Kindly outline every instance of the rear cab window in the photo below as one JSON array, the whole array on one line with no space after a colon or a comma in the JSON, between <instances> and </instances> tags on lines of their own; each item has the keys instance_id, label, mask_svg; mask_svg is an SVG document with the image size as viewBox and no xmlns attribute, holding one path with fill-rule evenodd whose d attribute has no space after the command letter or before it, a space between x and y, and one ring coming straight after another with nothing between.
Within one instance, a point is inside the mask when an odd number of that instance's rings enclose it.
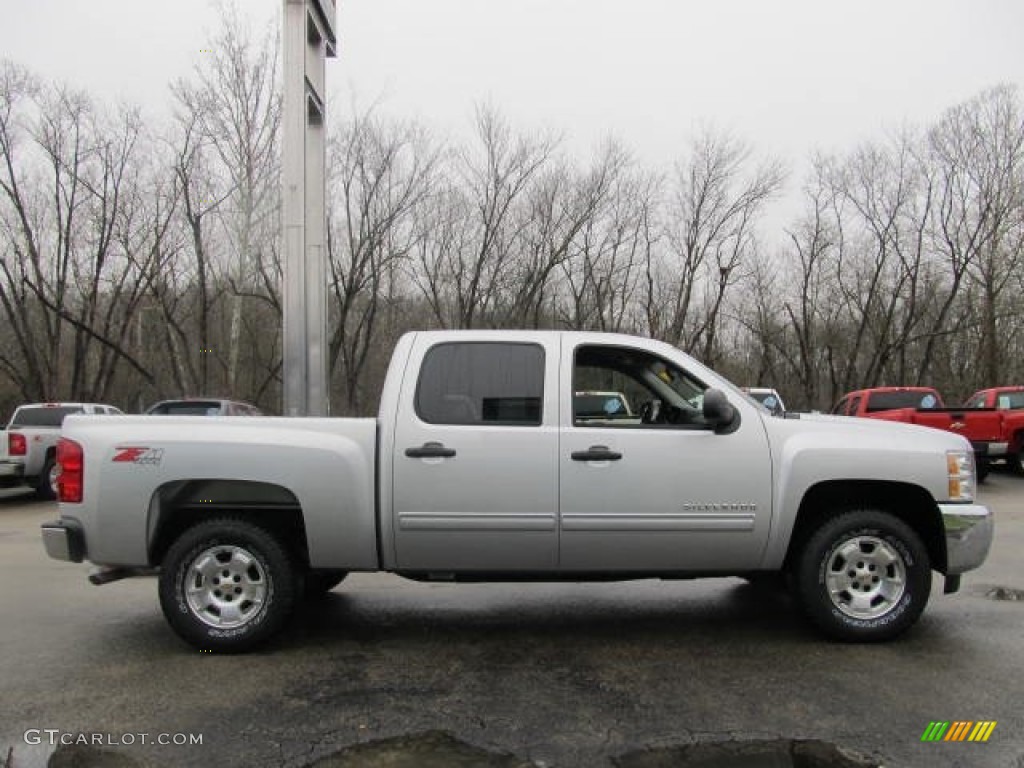
<instances>
[{"instance_id":1,"label":"rear cab window","mask_svg":"<svg viewBox=\"0 0 1024 768\"><path fill-rule=\"evenodd\" d=\"M1015 391L1013 392L1003 392L998 394L996 401L996 407L1001 410L1015 410L1024 409L1024 391Z\"/></svg>"},{"instance_id":2,"label":"rear cab window","mask_svg":"<svg viewBox=\"0 0 1024 768\"><path fill-rule=\"evenodd\" d=\"M933 409L939 407L939 402L934 393L926 391L897 391L893 392L879 392L871 393L867 402L867 412L871 413L875 412L907 408L924 409Z\"/></svg>"}]
</instances>

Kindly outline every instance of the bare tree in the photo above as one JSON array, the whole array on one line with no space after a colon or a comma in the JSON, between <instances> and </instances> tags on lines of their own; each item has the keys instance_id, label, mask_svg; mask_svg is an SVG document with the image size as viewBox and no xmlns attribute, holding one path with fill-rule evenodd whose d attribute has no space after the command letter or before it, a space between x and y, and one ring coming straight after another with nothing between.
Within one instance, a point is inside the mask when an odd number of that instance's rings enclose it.
<instances>
[{"instance_id":1,"label":"bare tree","mask_svg":"<svg viewBox=\"0 0 1024 768\"><path fill-rule=\"evenodd\" d=\"M599 160L594 176L602 181L603 195L595 200L595 205L572 242L569 257L561 266L563 300L560 321L570 328L621 332L638 328L640 324L638 314L644 277L648 273L658 236L654 219L660 190L660 180L652 174L634 167L622 147L610 144Z\"/></svg>"},{"instance_id":2,"label":"bare tree","mask_svg":"<svg viewBox=\"0 0 1024 768\"><path fill-rule=\"evenodd\" d=\"M438 157L434 143L422 128L410 123L386 123L369 114L354 117L329 142L329 192L333 201L328 244L331 292L335 300L328 356L331 375L340 369L347 412L360 411L363 375L377 338L381 308L394 300L396 275L422 236L416 229L414 214L430 190Z\"/></svg>"},{"instance_id":3,"label":"bare tree","mask_svg":"<svg viewBox=\"0 0 1024 768\"><path fill-rule=\"evenodd\" d=\"M419 250L420 268L416 278L427 299L442 314L435 313L444 326L471 328L481 324L493 324L508 264L521 244L522 228L531 218L518 212L516 207L526 205L530 186L539 180L557 145L555 139L514 135L508 123L492 107L478 107L476 113L476 147L455 152L453 177L442 183L433 201L435 207L433 213L423 217L421 223L430 228L425 234L438 233L440 241L436 246L426 243Z\"/></svg>"},{"instance_id":4,"label":"bare tree","mask_svg":"<svg viewBox=\"0 0 1024 768\"><path fill-rule=\"evenodd\" d=\"M146 259L135 251L147 228L139 187L142 170L139 147L141 123L136 111L124 108L111 117L96 108L85 95L66 88L43 88L11 65L4 65L0 101L0 151L2 158L0 213L5 254L0 269L0 300L17 344L0 354L0 365L28 399L53 398L106 399L121 363L126 361L145 376L150 375L129 352L131 317L141 298Z\"/></svg>"},{"instance_id":5,"label":"bare tree","mask_svg":"<svg viewBox=\"0 0 1024 768\"><path fill-rule=\"evenodd\" d=\"M649 332L713 362L720 314L727 291L737 284L742 272L742 263L753 247L756 223L765 206L780 189L786 175L778 161L764 161L748 172L753 155L750 146L731 136L705 131L693 144L688 158L677 165L673 198L665 213L669 252L660 264L654 263L649 271L646 311Z\"/></svg>"},{"instance_id":6,"label":"bare tree","mask_svg":"<svg viewBox=\"0 0 1024 768\"><path fill-rule=\"evenodd\" d=\"M276 87L277 36L269 30L259 39L242 22L233 6L222 11L223 24L191 79L178 81L171 89L177 105L174 170L179 186L182 214L186 222L195 263L196 338L191 338L183 314L168 315L167 320L176 327L179 375L203 391L221 387L234 396L259 386L251 379L246 386L238 379L242 351L257 354L261 339L275 338L264 329L247 345L242 345L246 299L257 299L262 306L259 316L280 305L276 274L281 270L274 241L278 235L278 164L281 109ZM269 315L275 334L281 321Z\"/></svg>"},{"instance_id":7,"label":"bare tree","mask_svg":"<svg viewBox=\"0 0 1024 768\"><path fill-rule=\"evenodd\" d=\"M1001 308L1007 287L1013 285L1013 278L1024 263L1021 228L1024 222L1024 118L1016 89L1004 86L987 91L970 101L950 109L930 134L931 146L942 179L941 202L935 228L935 243L948 260L958 286L965 276L976 285L981 303L980 359L984 382L1000 382L1003 371L1002 357Z\"/></svg>"}]
</instances>

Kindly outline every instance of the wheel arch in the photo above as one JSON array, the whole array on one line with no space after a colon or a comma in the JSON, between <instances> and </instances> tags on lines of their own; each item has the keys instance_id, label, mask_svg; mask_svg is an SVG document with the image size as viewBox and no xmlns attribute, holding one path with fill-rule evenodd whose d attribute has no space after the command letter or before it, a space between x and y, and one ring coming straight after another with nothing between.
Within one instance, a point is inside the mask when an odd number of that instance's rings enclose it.
<instances>
[{"instance_id":1,"label":"wheel arch","mask_svg":"<svg viewBox=\"0 0 1024 768\"><path fill-rule=\"evenodd\" d=\"M784 568L789 569L793 566L802 548L816 529L824 522L841 513L856 509L875 509L892 515L906 524L919 535L927 551L933 569L944 572L947 564L945 536L940 510L927 490L913 484L889 481L857 480L834 480L821 482L809 488L802 498L784 561Z\"/></svg>"},{"instance_id":2,"label":"wheel arch","mask_svg":"<svg viewBox=\"0 0 1024 768\"><path fill-rule=\"evenodd\" d=\"M209 478L169 482L157 488L150 502L147 523L147 548L149 563L155 566L161 563L173 542L186 530L206 520L231 516L254 523L280 539L288 551L299 563L309 566L309 547L302 507L297 497L287 488L271 483L241 480Z\"/></svg>"}]
</instances>

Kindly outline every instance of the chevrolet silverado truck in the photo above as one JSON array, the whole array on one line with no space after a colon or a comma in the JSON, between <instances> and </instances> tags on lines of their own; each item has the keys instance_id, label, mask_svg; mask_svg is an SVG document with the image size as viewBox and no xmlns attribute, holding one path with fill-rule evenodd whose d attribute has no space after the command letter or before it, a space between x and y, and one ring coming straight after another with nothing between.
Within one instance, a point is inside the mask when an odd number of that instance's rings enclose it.
<instances>
[{"instance_id":1,"label":"chevrolet silverado truck","mask_svg":"<svg viewBox=\"0 0 1024 768\"><path fill-rule=\"evenodd\" d=\"M1003 416L994 409L946 408L938 391L929 387L880 387L855 391L845 395L833 409L832 414L871 418L900 422L954 432L969 440L974 450L979 483L984 480L990 469L991 461L1004 458L1009 447L1003 436Z\"/></svg>"},{"instance_id":2,"label":"chevrolet silverado truck","mask_svg":"<svg viewBox=\"0 0 1024 768\"><path fill-rule=\"evenodd\" d=\"M1013 386L995 387L977 391L967 400L964 407L972 409L996 409L1002 417L1002 440L1007 443L1006 464L1018 474L1024 474L1024 386Z\"/></svg>"},{"instance_id":3,"label":"chevrolet silverado truck","mask_svg":"<svg viewBox=\"0 0 1024 768\"><path fill-rule=\"evenodd\" d=\"M987 508L976 503L974 454L964 437L893 423L825 416L775 417L710 369L665 343L624 335L569 332L454 331L408 333L396 343L376 418L68 417L58 449L60 518L41 527L46 552L56 559L100 565L89 578L99 584L137 573L158 572L158 598L169 625L185 640L204 650L235 652L250 649L281 630L299 599L333 588L349 571L385 571L429 581L572 581L723 576L789 583L809 620L831 638L875 642L895 637L916 622L929 598L933 569L944 575L946 592L957 590L961 574L982 564L990 545L994 524ZM617 392L636 409L636 420L593 419L581 392Z\"/></svg>"},{"instance_id":4,"label":"chevrolet silverado truck","mask_svg":"<svg viewBox=\"0 0 1024 768\"><path fill-rule=\"evenodd\" d=\"M6 455L0 453L0 487L28 486L35 489L37 496L46 499L54 499L56 494L56 447L60 434L62 420L68 415L74 413L103 414L123 414L120 410L112 406L90 403L38 403L19 406L14 412L6 430Z\"/></svg>"}]
</instances>

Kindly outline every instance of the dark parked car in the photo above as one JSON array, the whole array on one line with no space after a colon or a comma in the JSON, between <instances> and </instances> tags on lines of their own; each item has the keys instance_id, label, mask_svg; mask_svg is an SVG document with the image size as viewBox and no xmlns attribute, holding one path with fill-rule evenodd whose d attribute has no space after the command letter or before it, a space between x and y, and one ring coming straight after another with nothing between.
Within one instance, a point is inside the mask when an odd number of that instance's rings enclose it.
<instances>
[{"instance_id":1,"label":"dark parked car","mask_svg":"<svg viewBox=\"0 0 1024 768\"><path fill-rule=\"evenodd\" d=\"M243 402L213 398L187 398L183 399L161 401L153 405L146 411L146 415L211 416L262 416L262 412L255 406Z\"/></svg>"}]
</instances>

